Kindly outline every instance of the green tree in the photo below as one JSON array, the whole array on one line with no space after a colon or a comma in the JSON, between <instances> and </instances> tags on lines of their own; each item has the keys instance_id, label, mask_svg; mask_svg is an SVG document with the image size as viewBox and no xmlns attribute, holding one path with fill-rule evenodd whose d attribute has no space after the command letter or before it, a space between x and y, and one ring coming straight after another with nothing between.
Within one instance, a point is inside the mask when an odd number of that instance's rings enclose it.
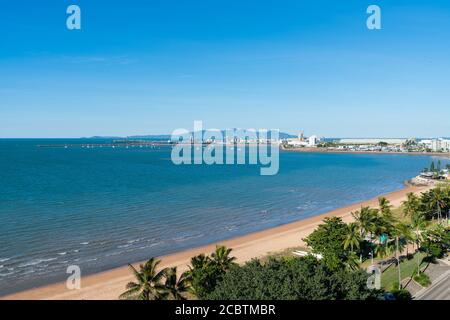
<instances>
[{"instance_id":1,"label":"green tree","mask_svg":"<svg viewBox=\"0 0 450 320\"><path fill-rule=\"evenodd\" d=\"M191 265L189 268L189 276L191 280L191 292L201 299L214 290L214 289L228 270L235 265L235 257L230 257L231 249L221 246L217 246L215 251L212 255L212 257L206 256L202 254L195 257L191 258Z\"/></svg>"},{"instance_id":2,"label":"green tree","mask_svg":"<svg viewBox=\"0 0 450 320\"><path fill-rule=\"evenodd\" d=\"M413 244L415 239L413 231L411 224L399 222L395 227L396 228L396 232L399 237L400 244L402 248L405 247L406 249L406 255L410 254L409 253L409 249L408 248L410 244Z\"/></svg>"},{"instance_id":3,"label":"green tree","mask_svg":"<svg viewBox=\"0 0 450 320\"><path fill-rule=\"evenodd\" d=\"M349 246L350 248L352 253L354 253L354 249L356 246L359 250L362 239L360 235L359 228L357 223L349 223L348 225L347 223L347 228L344 241L343 244L345 250L347 250Z\"/></svg>"},{"instance_id":4,"label":"green tree","mask_svg":"<svg viewBox=\"0 0 450 320\"><path fill-rule=\"evenodd\" d=\"M379 204L379 209L381 216L386 224L391 224L395 223L395 219L393 215L391 210L392 206L390 203L391 202L384 197L380 197L378 200Z\"/></svg>"},{"instance_id":5,"label":"green tree","mask_svg":"<svg viewBox=\"0 0 450 320\"><path fill-rule=\"evenodd\" d=\"M377 200L379 200L379 210L380 214L377 217L377 223L376 221L377 229L377 233L387 239L384 244L385 248L384 253L388 254L395 251L395 240L397 232L395 226L396 220L392 213L391 209L392 207L389 201L385 197L381 197Z\"/></svg>"},{"instance_id":6,"label":"green tree","mask_svg":"<svg viewBox=\"0 0 450 320\"><path fill-rule=\"evenodd\" d=\"M375 299L379 292L368 289L367 284L368 274L363 270L352 271L345 269L331 269L324 263L319 261L311 256L302 258L297 257L277 259L271 258L264 264L255 259L242 266L234 266L212 292L208 295L206 299L233 300L355 300Z\"/></svg>"},{"instance_id":7,"label":"green tree","mask_svg":"<svg viewBox=\"0 0 450 320\"><path fill-rule=\"evenodd\" d=\"M361 239L362 241L369 233L371 241L373 235L376 231L377 221L377 209L372 209L368 207L363 207L358 211L351 213L359 230ZM363 257L363 253L361 250L360 255L360 262L362 262ZM372 257L373 255L373 249L372 251Z\"/></svg>"},{"instance_id":8,"label":"green tree","mask_svg":"<svg viewBox=\"0 0 450 320\"><path fill-rule=\"evenodd\" d=\"M402 249L400 240L403 239L411 239L412 241L412 236L409 225L403 224L404 223L400 223L396 225L395 226L392 232L395 240L395 256L397 264L398 276L398 290L402 290L401 282L402 278L401 277L401 267L400 254ZM408 244L406 241L406 248Z\"/></svg>"},{"instance_id":9,"label":"green tree","mask_svg":"<svg viewBox=\"0 0 450 320\"><path fill-rule=\"evenodd\" d=\"M391 255L394 250L394 248L392 240L388 240L387 238L384 242L378 242L375 248L375 254L380 257L383 258L385 258Z\"/></svg>"},{"instance_id":10,"label":"green tree","mask_svg":"<svg viewBox=\"0 0 450 320\"><path fill-rule=\"evenodd\" d=\"M129 282L126 286L126 291L120 295L121 299L155 300L159 300L167 298L167 293L166 288L162 281L166 273L166 268L159 271L156 270L161 260L151 257L143 266L141 263L139 270L135 269L131 264L129 266L133 273L136 282Z\"/></svg>"},{"instance_id":11,"label":"green tree","mask_svg":"<svg viewBox=\"0 0 450 320\"><path fill-rule=\"evenodd\" d=\"M450 208L450 186L446 185L440 185L422 194L421 199L421 210L425 213L427 220L438 219L441 223L442 213L443 211L448 220L448 212Z\"/></svg>"},{"instance_id":12,"label":"green tree","mask_svg":"<svg viewBox=\"0 0 450 320\"><path fill-rule=\"evenodd\" d=\"M403 206L403 213L405 217L411 217L415 214L420 211L421 203L421 201L419 197L415 194L411 192L407 194L407 200L402 202Z\"/></svg>"},{"instance_id":13,"label":"green tree","mask_svg":"<svg viewBox=\"0 0 450 320\"><path fill-rule=\"evenodd\" d=\"M441 225L437 225L432 228L427 230L423 233L423 237L421 245L421 249L422 249L426 252L429 259L432 260L442 257L450 245L450 230L446 229Z\"/></svg>"},{"instance_id":14,"label":"green tree","mask_svg":"<svg viewBox=\"0 0 450 320\"><path fill-rule=\"evenodd\" d=\"M191 258L191 264L189 267L189 274L191 281L191 292L199 298L201 298L206 294L213 290L216 284L217 272L218 272L215 268L211 263L210 257L203 254L201 254Z\"/></svg>"},{"instance_id":15,"label":"green tree","mask_svg":"<svg viewBox=\"0 0 450 320\"><path fill-rule=\"evenodd\" d=\"M185 293L189 292L190 286L190 277L189 272L185 272L180 275L180 277L177 277L177 267L174 267L166 269L166 275L165 288L169 294L171 299L178 300L186 300Z\"/></svg>"},{"instance_id":16,"label":"green tree","mask_svg":"<svg viewBox=\"0 0 450 320\"><path fill-rule=\"evenodd\" d=\"M439 222L442 222L442 212L447 206L446 196L445 192L446 193L444 189L440 187L436 187L428 192L428 206L430 211L432 212L436 212L436 217Z\"/></svg>"},{"instance_id":17,"label":"green tree","mask_svg":"<svg viewBox=\"0 0 450 320\"><path fill-rule=\"evenodd\" d=\"M236 264L235 262L236 258L230 256L232 249L224 246L216 246L215 252L212 253L211 258L212 262L224 273L228 271L232 266Z\"/></svg>"},{"instance_id":18,"label":"green tree","mask_svg":"<svg viewBox=\"0 0 450 320\"><path fill-rule=\"evenodd\" d=\"M427 228L427 223L424 215L422 212L418 211L411 216L411 226L414 231L414 240L416 244L417 252L416 257L417 255L417 275L421 274L420 273L420 264L421 264L419 252L420 244L422 240L422 235L423 231Z\"/></svg>"},{"instance_id":19,"label":"green tree","mask_svg":"<svg viewBox=\"0 0 450 320\"><path fill-rule=\"evenodd\" d=\"M354 218L355 222L358 226L360 233L361 238L363 238L370 233L374 232L374 226L376 223L377 215L377 211L376 209L372 209L369 207L362 207L359 211L353 212L351 213L353 218Z\"/></svg>"},{"instance_id":20,"label":"green tree","mask_svg":"<svg viewBox=\"0 0 450 320\"><path fill-rule=\"evenodd\" d=\"M409 291L405 289L401 289L401 290L396 289L391 292L393 294L397 301L408 301L412 300L412 296L410 292Z\"/></svg>"},{"instance_id":21,"label":"green tree","mask_svg":"<svg viewBox=\"0 0 450 320\"><path fill-rule=\"evenodd\" d=\"M338 217L332 217L323 219L323 224L320 224L307 238L303 239L307 245L311 248L313 252L322 255L324 263L331 269L336 269L345 267L345 263L349 256L349 252L343 249L343 244L346 239L347 231L348 229L346 224Z\"/></svg>"}]
</instances>

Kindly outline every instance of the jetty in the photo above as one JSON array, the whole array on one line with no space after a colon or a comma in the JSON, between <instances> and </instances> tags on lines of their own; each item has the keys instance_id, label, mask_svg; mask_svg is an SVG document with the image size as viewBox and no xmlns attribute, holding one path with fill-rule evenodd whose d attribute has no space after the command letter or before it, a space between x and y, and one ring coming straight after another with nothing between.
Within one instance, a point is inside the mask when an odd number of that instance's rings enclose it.
<instances>
[{"instance_id":1,"label":"jetty","mask_svg":"<svg viewBox=\"0 0 450 320\"><path fill-rule=\"evenodd\" d=\"M178 143L171 141L149 140L114 140L112 141L104 142L100 142L72 143L64 143L44 144L40 144L36 147L43 148L117 148L143 147L150 147L173 146L176 144L183 144L182 142ZM184 144L191 145L200 145L205 146L210 144L209 142L197 143L187 142Z\"/></svg>"}]
</instances>

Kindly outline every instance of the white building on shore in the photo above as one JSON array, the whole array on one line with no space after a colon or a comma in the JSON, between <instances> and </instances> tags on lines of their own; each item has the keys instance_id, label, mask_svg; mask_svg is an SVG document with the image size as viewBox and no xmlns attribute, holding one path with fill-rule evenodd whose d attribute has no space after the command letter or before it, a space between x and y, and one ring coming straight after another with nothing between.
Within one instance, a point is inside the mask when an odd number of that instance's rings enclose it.
<instances>
[{"instance_id":1,"label":"white building on shore","mask_svg":"<svg viewBox=\"0 0 450 320\"><path fill-rule=\"evenodd\" d=\"M436 152L450 152L450 140L441 138L437 138L439 139L433 139L431 142L431 149Z\"/></svg>"},{"instance_id":2,"label":"white building on shore","mask_svg":"<svg viewBox=\"0 0 450 320\"><path fill-rule=\"evenodd\" d=\"M423 139L418 142L418 144L426 148L431 149L432 149L432 145L433 141L432 139Z\"/></svg>"},{"instance_id":3,"label":"white building on shore","mask_svg":"<svg viewBox=\"0 0 450 320\"><path fill-rule=\"evenodd\" d=\"M318 144L320 140L319 139L316 135L313 135L308 138L308 144L310 147L314 147Z\"/></svg>"},{"instance_id":4,"label":"white building on shore","mask_svg":"<svg viewBox=\"0 0 450 320\"><path fill-rule=\"evenodd\" d=\"M287 145L294 147L316 147L320 140L316 135L313 135L308 138L304 138L303 133L297 138L289 139L287 139Z\"/></svg>"},{"instance_id":5,"label":"white building on shore","mask_svg":"<svg viewBox=\"0 0 450 320\"><path fill-rule=\"evenodd\" d=\"M343 138L345 139L340 139L338 143L340 144L355 145L376 145L383 142L388 144L389 145L401 145L405 143L408 139L388 138Z\"/></svg>"}]
</instances>

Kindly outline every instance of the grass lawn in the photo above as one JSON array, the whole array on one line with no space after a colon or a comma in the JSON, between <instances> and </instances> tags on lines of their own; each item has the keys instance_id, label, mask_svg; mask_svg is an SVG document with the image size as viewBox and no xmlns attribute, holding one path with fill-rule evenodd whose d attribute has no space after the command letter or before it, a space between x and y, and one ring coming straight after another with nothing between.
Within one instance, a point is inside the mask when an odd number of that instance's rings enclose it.
<instances>
[{"instance_id":1,"label":"grass lawn","mask_svg":"<svg viewBox=\"0 0 450 320\"><path fill-rule=\"evenodd\" d=\"M304 247L298 246L299 247L294 247L285 249L281 251L274 252L270 252L266 255L258 258L263 263L267 262L269 258L276 258L291 257L295 257L295 254L294 256L293 251L299 250L302 251L310 252L310 249Z\"/></svg>"},{"instance_id":2,"label":"grass lawn","mask_svg":"<svg viewBox=\"0 0 450 320\"><path fill-rule=\"evenodd\" d=\"M400 267L402 280L409 278L417 273L417 255L419 255L420 262L426 256L425 253L419 252L421 253L415 253L413 259L408 260L406 259L400 263ZM395 282L398 282L398 268L393 264L387 268L382 274L381 279L381 285L384 289L389 290ZM425 262L421 262L420 268L425 267L427 263Z\"/></svg>"}]
</instances>

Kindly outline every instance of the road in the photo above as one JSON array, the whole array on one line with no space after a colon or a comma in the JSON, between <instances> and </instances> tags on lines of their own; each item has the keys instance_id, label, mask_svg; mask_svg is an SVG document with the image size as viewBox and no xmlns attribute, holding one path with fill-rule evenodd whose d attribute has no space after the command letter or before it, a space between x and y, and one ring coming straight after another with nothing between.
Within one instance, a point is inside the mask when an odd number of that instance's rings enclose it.
<instances>
[{"instance_id":1,"label":"road","mask_svg":"<svg viewBox=\"0 0 450 320\"><path fill-rule=\"evenodd\" d=\"M450 272L446 272L445 276L444 276L436 282L423 292L419 293L416 297L417 300L450 300Z\"/></svg>"}]
</instances>

